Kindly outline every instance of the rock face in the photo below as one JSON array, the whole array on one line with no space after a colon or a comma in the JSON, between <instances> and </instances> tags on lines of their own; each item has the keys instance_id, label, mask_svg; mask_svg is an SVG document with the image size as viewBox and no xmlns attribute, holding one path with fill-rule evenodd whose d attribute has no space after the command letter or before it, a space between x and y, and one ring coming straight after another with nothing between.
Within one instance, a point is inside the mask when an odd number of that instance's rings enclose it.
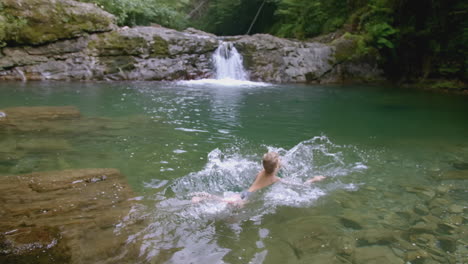
<instances>
[{"instance_id":1,"label":"rock face","mask_svg":"<svg viewBox=\"0 0 468 264\"><path fill-rule=\"evenodd\" d=\"M244 65L249 73L251 80L282 83L291 82L338 82L350 80L371 81L382 79L382 73L373 60L355 60L344 63L336 59L335 55L343 53L339 49L348 49L349 45L341 45L345 41L326 44L315 42L303 42L283 39L264 34L223 38L192 29L181 32L160 27L117 28L113 23L113 16L93 5L66 0L23 0L19 1L5 0L4 9L0 22L14 17L21 26L4 33L7 46L2 49L0 59L0 79L7 80L178 80L212 78L216 75L211 57L221 41L231 41L244 57Z\"/></svg>"},{"instance_id":2,"label":"rock face","mask_svg":"<svg viewBox=\"0 0 468 264\"><path fill-rule=\"evenodd\" d=\"M115 232L115 228L129 212L135 202L128 200L134 195L117 169L80 169L49 172L40 172L29 174L10 176L1 176L0 184L0 263L97 263L107 263L112 261L108 256L102 255L102 252L114 252L116 257L125 245L126 236Z\"/></svg>"}]
</instances>

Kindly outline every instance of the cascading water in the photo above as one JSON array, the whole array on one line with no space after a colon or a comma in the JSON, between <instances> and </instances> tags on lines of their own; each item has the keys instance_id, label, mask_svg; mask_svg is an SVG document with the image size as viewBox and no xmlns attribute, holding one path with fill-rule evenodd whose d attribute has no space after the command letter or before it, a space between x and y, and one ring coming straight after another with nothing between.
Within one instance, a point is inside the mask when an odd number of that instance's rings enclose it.
<instances>
[{"instance_id":1,"label":"cascading water","mask_svg":"<svg viewBox=\"0 0 468 264\"><path fill-rule=\"evenodd\" d=\"M221 42L218 48L213 55L213 59L216 70L216 79L220 80L225 79L239 80L244 81L248 79L247 74L244 69L242 57L232 43L226 42Z\"/></svg>"},{"instance_id":2,"label":"cascading water","mask_svg":"<svg viewBox=\"0 0 468 264\"><path fill-rule=\"evenodd\" d=\"M183 81L178 82L178 84L185 85L191 85L189 86L198 85L220 87L230 86L239 87L259 87L270 86L271 84L260 82L255 82L249 81L248 73L246 71L243 66L243 60L241 55L232 43L228 42L221 42L213 54L212 57L215 73L214 79L206 79Z\"/></svg>"}]
</instances>

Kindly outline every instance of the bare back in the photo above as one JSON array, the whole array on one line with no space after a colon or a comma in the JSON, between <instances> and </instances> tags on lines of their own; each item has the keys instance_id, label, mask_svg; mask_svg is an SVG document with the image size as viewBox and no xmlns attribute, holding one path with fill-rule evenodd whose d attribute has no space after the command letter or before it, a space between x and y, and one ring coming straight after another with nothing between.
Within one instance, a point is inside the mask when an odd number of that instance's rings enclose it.
<instances>
[{"instance_id":1,"label":"bare back","mask_svg":"<svg viewBox=\"0 0 468 264\"><path fill-rule=\"evenodd\" d=\"M264 169L257 174L257 175L255 180L248 190L249 192L253 192L268 186L281 180L280 178L276 176L276 169L275 172L271 174L267 174Z\"/></svg>"}]
</instances>

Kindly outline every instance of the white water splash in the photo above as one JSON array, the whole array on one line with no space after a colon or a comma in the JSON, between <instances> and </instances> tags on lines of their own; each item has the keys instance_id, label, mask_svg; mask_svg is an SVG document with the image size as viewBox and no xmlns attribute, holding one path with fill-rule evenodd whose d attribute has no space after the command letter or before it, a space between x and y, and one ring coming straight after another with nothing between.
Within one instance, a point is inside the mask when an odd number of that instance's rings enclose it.
<instances>
[{"instance_id":1,"label":"white water splash","mask_svg":"<svg viewBox=\"0 0 468 264\"><path fill-rule=\"evenodd\" d=\"M176 248L181 249L170 258L169 263L184 263L187 258L199 262L221 263L223 258L230 250L221 246L217 242L214 221L218 219L226 219L236 227L235 233L239 234L242 229L242 222L248 220L260 223L265 215L274 213L279 206L302 207L312 206L317 199L336 189L353 190L359 187L355 184L342 183L339 178L355 173L359 173L366 168L363 159L354 147L334 145L326 136L320 136L301 142L289 150L281 148L266 146L269 151L278 151L281 156L283 168L280 176L289 183L278 183L256 192L243 208L236 207L217 200L209 200L196 203L191 202L190 198L200 192L206 192L210 194L225 197L237 193L251 185L256 174L261 168L261 157L263 153L252 155L241 154L241 149L235 148L225 150L215 149L208 154L207 163L200 171L194 172L176 180L171 185L154 184L160 187L165 186L164 190L158 193L154 217L151 224L131 239L142 241L140 254L150 261L155 258L165 249ZM315 175L325 175L328 179L324 183L308 185L302 183ZM262 250L253 256L252 261L261 263L268 252ZM172 198L164 197L169 193L173 193Z\"/></svg>"}]
</instances>

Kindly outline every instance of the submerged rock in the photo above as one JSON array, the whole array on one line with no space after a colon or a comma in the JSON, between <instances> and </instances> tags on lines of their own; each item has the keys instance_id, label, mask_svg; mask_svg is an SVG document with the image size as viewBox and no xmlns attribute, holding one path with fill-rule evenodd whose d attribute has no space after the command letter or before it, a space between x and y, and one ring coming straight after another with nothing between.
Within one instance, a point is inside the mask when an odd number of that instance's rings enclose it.
<instances>
[{"instance_id":1,"label":"submerged rock","mask_svg":"<svg viewBox=\"0 0 468 264\"><path fill-rule=\"evenodd\" d=\"M57 227L22 227L8 231L0 235L0 261L3 263L41 263L45 264L53 262L57 263L69 263L71 260L71 254L70 250Z\"/></svg>"},{"instance_id":2,"label":"submerged rock","mask_svg":"<svg viewBox=\"0 0 468 264\"><path fill-rule=\"evenodd\" d=\"M60 106L56 107L48 106L40 106L38 107L18 107L6 108L0 111L4 113L6 121L12 123L19 122L25 120L50 120L71 119L75 119L80 117L80 112L76 107L72 106Z\"/></svg>"},{"instance_id":3,"label":"submerged rock","mask_svg":"<svg viewBox=\"0 0 468 264\"><path fill-rule=\"evenodd\" d=\"M107 258L104 252L113 252L112 256L118 256L117 252L124 249L126 237L121 227L119 234L113 232L117 225L130 211L135 202L130 199L134 194L118 170L114 169L82 169L48 172L42 172L13 176L1 176L0 181L0 242L1 247L0 258L0 263L26 263L34 258L42 259L38 263L93 263Z\"/></svg>"},{"instance_id":4,"label":"submerged rock","mask_svg":"<svg viewBox=\"0 0 468 264\"><path fill-rule=\"evenodd\" d=\"M369 247L365 247L357 248L356 251L353 263L368 264L386 263L387 264L402 264L405 262L395 255L391 249L386 246L371 246Z\"/></svg>"},{"instance_id":5,"label":"submerged rock","mask_svg":"<svg viewBox=\"0 0 468 264\"><path fill-rule=\"evenodd\" d=\"M468 170L450 170L452 171L447 171L441 174L437 177L440 180L468 180Z\"/></svg>"}]
</instances>

